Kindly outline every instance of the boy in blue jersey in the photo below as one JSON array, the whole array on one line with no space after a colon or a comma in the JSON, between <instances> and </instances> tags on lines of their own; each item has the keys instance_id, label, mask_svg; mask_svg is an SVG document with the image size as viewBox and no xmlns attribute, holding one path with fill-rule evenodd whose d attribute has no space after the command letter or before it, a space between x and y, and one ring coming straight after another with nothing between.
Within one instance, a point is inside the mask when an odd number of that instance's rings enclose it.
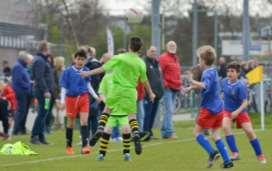
<instances>
[{"instance_id":1,"label":"boy in blue jersey","mask_svg":"<svg viewBox=\"0 0 272 171\"><path fill-rule=\"evenodd\" d=\"M220 129L223 117L223 103L220 98L219 91L219 83L218 74L216 68L212 66L216 58L216 54L214 48L210 46L201 46L197 51L199 59L200 66L204 68L201 78L201 82L191 79L190 77L191 85L187 90L196 89L201 89L201 98L202 96L199 113L194 130L194 135L195 133L196 140L201 146L205 150L206 150L209 156L208 167L212 166L214 161L219 158L218 150L221 155L224 161L222 168L229 168L233 167L233 163L230 158L223 142L220 136ZM218 152L212 147L207 138L203 134L204 129L211 129L213 139L214 139Z\"/></svg>"},{"instance_id":2,"label":"boy in blue jersey","mask_svg":"<svg viewBox=\"0 0 272 171\"><path fill-rule=\"evenodd\" d=\"M250 143L254 150L258 160L262 163L266 163L266 160L261 148L260 144L253 129L251 121L246 109L248 104L247 97L247 87L244 81L238 79L240 72L240 65L235 62L231 62L227 67L227 78L223 80L222 84L222 88L224 95L224 110L223 127L227 143L232 153L232 160L239 160L239 153L238 149L236 145L235 139L231 129L232 121L235 121L237 128L242 128L250 141Z\"/></svg>"},{"instance_id":3,"label":"boy in blue jersey","mask_svg":"<svg viewBox=\"0 0 272 171\"><path fill-rule=\"evenodd\" d=\"M64 107L64 102L66 105L67 124L66 127L66 153L69 155L75 154L72 147L72 143L73 131L75 120L78 114L80 118L81 132L82 145L81 154L90 154L90 148L88 144L88 140L89 134L87 124L88 120L89 106L89 96L88 92L90 92L94 98L98 99L98 98L92 87L90 83L90 77L83 78L79 75L81 71L88 71L88 68L84 67L85 62L87 57L84 50L78 50L74 56L74 64L65 69L63 73L60 81L61 87L61 103Z\"/></svg>"}]
</instances>

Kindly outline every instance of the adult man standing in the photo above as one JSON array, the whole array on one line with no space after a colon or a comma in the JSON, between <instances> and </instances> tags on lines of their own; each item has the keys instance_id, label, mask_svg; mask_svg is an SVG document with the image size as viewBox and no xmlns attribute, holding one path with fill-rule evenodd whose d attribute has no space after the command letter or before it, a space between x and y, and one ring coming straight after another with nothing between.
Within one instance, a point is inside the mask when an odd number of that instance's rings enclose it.
<instances>
[{"instance_id":1,"label":"adult man standing","mask_svg":"<svg viewBox=\"0 0 272 171\"><path fill-rule=\"evenodd\" d=\"M53 72L49 62L48 61L49 49L48 44L46 41L42 41L39 45L38 50L39 51L35 57L34 60L32 68L33 77L34 81L34 93L38 101L38 114L36 118L32 129L31 142L33 144L48 144L48 143L45 138L44 132L45 126L45 119L48 113L49 106L50 100L52 96L51 95L53 91Z\"/></svg>"},{"instance_id":2,"label":"adult man standing","mask_svg":"<svg viewBox=\"0 0 272 171\"><path fill-rule=\"evenodd\" d=\"M145 110L143 130L148 136L144 139L142 140L146 140L146 141L151 139L153 135L152 130L154 122L158 109L160 100L163 95L163 89L161 77L159 67L159 63L157 57L157 51L156 47L152 46L148 49L147 54L147 56L144 60L146 64L147 70L147 76L152 90L156 96L153 102L150 101L149 98L145 97L144 102L144 108Z\"/></svg>"},{"instance_id":3,"label":"adult man standing","mask_svg":"<svg viewBox=\"0 0 272 171\"><path fill-rule=\"evenodd\" d=\"M19 54L18 59L16 63L12 69L12 86L14 90L16 95L17 104L18 106L15 115L15 123L14 127L13 134L16 135L20 133L22 134L26 134L26 128L25 126L29 108L31 100L31 81L30 76L27 70L27 66L31 64L33 59L33 56L24 51L20 51Z\"/></svg>"},{"instance_id":4,"label":"adult man standing","mask_svg":"<svg viewBox=\"0 0 272 171\"><path fill-rule=\"evenodd\" d=\"M90 109L88 121L89 130L93 136L96 131L98 126L98 121L100 113L99 105L96 99L92 97L90 99ZM102 66L101 62L96 59L96 49L93 47L87 47L87 50L88 60L85 66L89 69L92 70L98 68ZM99 85L102 79L104 74L100 74L92 76L92 79L91 84L95 92L98 93L98 91Z\"/></svg>"},{"instance_id":5,"label":"adult man standing","mask_svg":"<svg viewBox=\"0 0 272 171\"><path fill-rule=\"evenodd\" d=\"M159 62L161 68L163 80L164 90L164 96L163 98L165 111L161 130L161 134L162 138L171 139L175 139L177 138L175 134L173 129L172 116L174 112L175 99L178 91L180 91L181 85L181 69L179 61L179 57L176 55L177 47L176 43L173 41L169 41L166 46L167 48L167 52L163 53L160 57Z\"/></svg>"}]
</instances>

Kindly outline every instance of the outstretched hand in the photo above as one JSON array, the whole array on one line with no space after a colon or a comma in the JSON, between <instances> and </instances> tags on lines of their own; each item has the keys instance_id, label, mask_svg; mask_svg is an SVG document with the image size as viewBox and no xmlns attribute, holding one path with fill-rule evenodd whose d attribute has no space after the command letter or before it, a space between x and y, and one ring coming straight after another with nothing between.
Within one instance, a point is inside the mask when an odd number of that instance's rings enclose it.
<instances>
[{"instance_id":1,"label":"outstretched hand","mask_svg":"<svg viewBox=\"0 0 272 171\"><path fill-rule=\"evenodd\" d=\"M91 74L87 71L81 71L80 74L81 77L87 77Z\"/></svg>"},{"instance_id":2,"label":"outstretched hand","mask_svg":"<svg viewBox=\"0 0 272 171\"><path fill-rule=\"evenodd\" d=\"M187 87L183 88L183 92L185 93L189 93L192 89L192 86Z\"/></svg>"},{"instance_id":3,"label":"outstretched hand","mask_svg":"<svg viewBox=\"0 0 272 171\"><path fill-rule=\"evenodd\" d=\"M192 82L193 78L193 73L192 72L188 72L187 77L189 82Z\"/></svg>"}]
</instances>

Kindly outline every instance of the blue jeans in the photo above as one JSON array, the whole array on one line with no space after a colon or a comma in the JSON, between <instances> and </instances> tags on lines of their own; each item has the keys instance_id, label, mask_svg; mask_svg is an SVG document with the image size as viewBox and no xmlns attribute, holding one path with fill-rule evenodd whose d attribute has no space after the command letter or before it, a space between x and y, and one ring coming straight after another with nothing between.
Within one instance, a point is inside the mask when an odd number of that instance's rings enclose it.
<instances>
[{"instance_id":1,"label":"blue jeans","mask_svg":"<svg viewBox=\"0 0 272 171\"><path fill-rule=\"evenodd\" d=\"M138 100L137 103L137 115L136 115L139 126L139 129L141 133L143 131L144 117L145 114L144 111L145 113L144 108L144 100Z\"/></svg>"},{"instance_id":2,"label":"blue jeans","mask_svg":"<svg viewBox=\"0 0 272 171\"><path fill-rule=\"evenodd\" d=\"M145 98L144 103L145 114L144 119L143 130L144 132L148 132L152 134L151 135L153 134L152 131L153 126L155 118L156 117L159 105L160 99L155 98L154 102L151 102L149 99Z\"/></svg>"},{"instance_id":3,"label":"blue jeans","mask_svg":"<svg viewBox=\"0 0 272 171\"><path fill-rule=\"evenodd\" d=\"M38 90L36 92L35 90L35 95L38 101L38 113L33 126L32 131L32 137L38 136L40 140L42 140L46 137L44 135L45 125L45 121L48 113L48 109L47 111L44 106L45 106L45 100L44 93Z\"/></svg>"},{"instance_id":4,"label":"blue jeans","mask_svg":"<svg viewBox=\"0 0 272 171\"><path fill-rule=\"evenodd\" d=\"M17 107L17 111L15 112L14 121L15 119L14 128L14 134L23 133L27 132L26 131L26 127L25 126L28 113L31 101L31 94L26 92L16 91L15 94L16 92Z\"/></svg>"},{"instance_id":5,"label":"blue jeans","mask_svg":"<svg viewBox=\"0 0 272 171\"><path fill-rule=\"evenodd\" d=\"M89 129L89 132L92 134L90 135L94 135L96 131L98 126L98 122L100 114L100 110L99 105L96 101L92 101L90 104L90 109L89 116L88 120L89 119L88 125Z\"/></svg>"},{"instance_id":6,"label":"blue jeans","mask_svg":"<svg viewBox=\"0 0 272 171\"><path fill-rule=\"evenodd\" d=\"M165 138L171 137L174 132L173 128L173 124L172 117L174 112L175 100L177 94L178 93L169 89L165 89L164 92L163 101L164 99L164 113L162 125L161 131L161 135L164 139Z\"/></svg>"},{"instance_id":7,"label":"blue jeans","mask_svg":"<svg viewBox=\"0 0 272 171\"><path fill-rule=\"evenodd\" d=\"M120 133L119 128L117 125L116 127L112 128L112 136L111 134L112 139L120 137Z\"/></svg>"}]
</instances>

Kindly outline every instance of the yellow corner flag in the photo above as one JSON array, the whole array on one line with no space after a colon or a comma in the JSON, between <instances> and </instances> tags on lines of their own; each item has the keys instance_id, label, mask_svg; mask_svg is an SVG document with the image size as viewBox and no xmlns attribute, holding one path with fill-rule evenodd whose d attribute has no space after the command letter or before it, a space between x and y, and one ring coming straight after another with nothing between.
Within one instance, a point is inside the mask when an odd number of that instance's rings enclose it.
<instances>
[{"instance_id":1,"label":"yellow corner flag","mask_svg":"<svg viewBox=\"0 0 272 171\"><path fill-rule=\"evenodd\" d=\"M261 82L263 79L263 66L259 65L261 66L258 66L247 73L246 75L248 82L250 85L253 84Z\"/></svg>"}]
</instances>

